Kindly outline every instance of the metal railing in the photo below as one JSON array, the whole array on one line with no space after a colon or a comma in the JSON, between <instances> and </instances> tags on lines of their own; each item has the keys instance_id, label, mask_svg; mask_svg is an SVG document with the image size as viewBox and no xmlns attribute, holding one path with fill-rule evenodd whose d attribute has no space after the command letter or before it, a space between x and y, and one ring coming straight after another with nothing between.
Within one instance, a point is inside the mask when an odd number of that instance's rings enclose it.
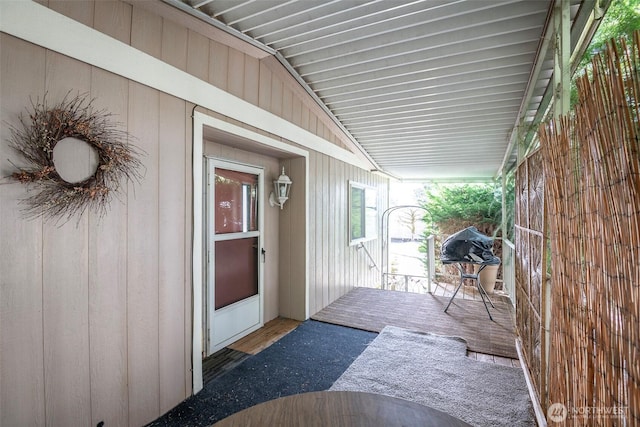
<instances>
[{"instance_id":1,"label":"metal railing","mask_svg":"<svg viewBox=\"0 0 640 427\"><path fill-rule=\"evenodd\" d=\"M502 264L503 272L502 270L503 280L503 289L509 296L514 307L516 303L515 271L515 244L504 237L502 246L503 256Z\"/></svg>"},{"instance_id":2,"label":"metal railing","mask_svg":"<svg viewBox=\"0 0 640 427\"><path fill-rule=\"evenodd\" d=\"M427 239L426 243L427 253L427 276L394 272L382 272L382 288L393 290L404 290L405 292L432 293L432 286L435 279L435 235L430 235Z\"/></svg>"},{"instance_id":3,"label":"metal railing","mask_svg":"<svg viewBox=\"0 0 640 427\"><path fill-rule=\"evenodd\" d=\"M428 283L428 277L424 276L414 275L399 273L384 273L385 279L385 289L394 290L403 290L406 292L410 292L421 293L430 292Z\"/></svg>"},{"instance_id":4,"label":"metal railing","mask_svg":"<svg viewBox=\"0 0 640 427\"><path fill-rule=\"evenodd\" d=\"M402 290L409 292L432 293L434 284L438 278L446 283L450 282L453 283L460 279L458 274L451 274L446 271L436 272L437 265L435 241L435 235L431 235L427 237L426 246L426 275L407 274L399 272L381 271L383 289ZM507 293L514 305L515 303L515 244L507 239L503 239L502 260L502 278L497 278L497 283L503 291Z\"/></svg>"},{"instance_id":5,"label":"metal railing","mask_svg":"<svg viewBox=\"0 0 640 427\"><path fill-rule=\"evenodd\" d=\"M379 271L380 271L374 259L371 255L370 253L362 242L361 242L356 246L356 250L363 249L370 262L369 267L370 269L374 268Z\"/></svg>"}]
</instances>

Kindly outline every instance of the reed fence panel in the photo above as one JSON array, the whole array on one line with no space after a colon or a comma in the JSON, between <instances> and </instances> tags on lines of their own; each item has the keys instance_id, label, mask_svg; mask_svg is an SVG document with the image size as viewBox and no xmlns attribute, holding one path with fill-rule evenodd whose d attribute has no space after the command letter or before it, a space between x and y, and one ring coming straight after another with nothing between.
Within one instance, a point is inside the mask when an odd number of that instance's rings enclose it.
<instances>
[{"instance_id":1,"label":"reed fence panel","mask_svg":"<svg viewBox=\"0 0 640 427\"><path fill-rule=\"evenodd\" d=\"M546 407L557 402L567 409L567 425L640 425L640 148L638 119L640 115L640 32L636 32L633 43L627 46L622 40L617 48L612 42L604 54L593 59L591 71L578 80L579 102L571 114L543 125L539 129L545 179L545 200L547 204L551 247L551 297L549 383Z\"/></svg>"},{"instance_id":2,"label":"reed fence panel","mask_svg":"<svg viewBox=\"0 0 640 427\"><path fill-rule=\"evenodd\" d=\"M525 362L534 386L539 396L544 394L546 389L545 360L545 343L543 307L543 287L546 277L546 270L544 261L544 238L545 234L544 205L544 178L541 153L536 151L519 164L516 176L516 201L515 226L516 266L515 271L516 293L516 326Z\"/></svg>"}]
</instances>

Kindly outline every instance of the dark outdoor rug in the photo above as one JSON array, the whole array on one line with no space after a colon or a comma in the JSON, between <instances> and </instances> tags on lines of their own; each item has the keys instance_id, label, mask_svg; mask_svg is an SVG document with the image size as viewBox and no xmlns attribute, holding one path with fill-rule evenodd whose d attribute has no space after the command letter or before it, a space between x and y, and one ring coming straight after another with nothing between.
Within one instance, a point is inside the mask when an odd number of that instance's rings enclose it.
<instances>
[{"instance_id":1,"label":"dark outdoor rug","mask_svg":"<svg viewBox=\"0 0 640 427\"><path fill-rule=\"evenodd\" d=\"M289 395L314 391L327 390L333 383L362 352L378 334L310 320L303 323L287 335L258 354L247 358L237 366L209 382L202 391L186 400L166 414L150 424L150 426L207 426L244 409L266 401Z\"/></svg>"},{"instance_id":2,"label":"dark outdoor rug","mask_svg":"<svg viewBox=\"0 0 640 427\"><path fill-rule=\"evenodd\" d=\"M333 385L330 390L377 393L412 401L435 408L478 427L535 426L533 410L522 369L478 361L466 357L467 347L462 339L412 331L387 325L380 334Z\"/></svg>"},{"instance_id":3,"label":"dark outdoor rug","mask_svg":"<svg viewBox=\"0 0 640 427\"><path fill-rule=\"evenodd\" d=\"M310 318L316 320L375 332L379 332L388 325L441 335L462 337L466 342L470 351L500 356L514 359L518 358L515 342L514 312L512 304L502 297L491 297L496 308L489 307L494 320L490 320L482 301L466 300L456 298L445 314L444 309L450 298L431 295L357 287Z\"/></svg>"}]
</instances>

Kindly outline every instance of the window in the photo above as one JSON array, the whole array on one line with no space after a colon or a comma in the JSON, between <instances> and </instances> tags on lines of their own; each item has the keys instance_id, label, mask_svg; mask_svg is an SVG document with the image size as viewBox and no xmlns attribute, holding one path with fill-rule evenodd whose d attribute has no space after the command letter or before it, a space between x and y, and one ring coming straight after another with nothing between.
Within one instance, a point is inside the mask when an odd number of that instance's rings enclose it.
<instances>
[{"instance_id":1,"label":"window","mask_svg":"<svg viewBox=\"0 0 640 427\"><path fill-rule=\"evenodd\" d=\"M375 188L354 182L349 182L349 244L354 245L359 243L377 238L377 225L378 221L377 208L377 192Z\"/></svg>"}]
</instances>

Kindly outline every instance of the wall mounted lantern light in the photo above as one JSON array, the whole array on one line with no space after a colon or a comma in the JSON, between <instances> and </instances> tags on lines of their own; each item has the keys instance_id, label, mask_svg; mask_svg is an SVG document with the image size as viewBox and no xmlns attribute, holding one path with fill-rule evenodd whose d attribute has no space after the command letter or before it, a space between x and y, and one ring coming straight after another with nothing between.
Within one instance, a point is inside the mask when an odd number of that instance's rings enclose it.
<instances>
[{"instance_id":1,"label":"wall mounted lantern light","mask_svg":"<svg viewBox=\"0 0 640 427\"><path fill-rule=\"evenodd\" d=\"M288 199L292 183L291 179L286 175L283 166L282 170L282 174L277 178L279 179L273 181L274 187L274 192L270 192L269 200L270 206L278 206L282 209L284 204Z\"/></svg>"}]
</instances>

